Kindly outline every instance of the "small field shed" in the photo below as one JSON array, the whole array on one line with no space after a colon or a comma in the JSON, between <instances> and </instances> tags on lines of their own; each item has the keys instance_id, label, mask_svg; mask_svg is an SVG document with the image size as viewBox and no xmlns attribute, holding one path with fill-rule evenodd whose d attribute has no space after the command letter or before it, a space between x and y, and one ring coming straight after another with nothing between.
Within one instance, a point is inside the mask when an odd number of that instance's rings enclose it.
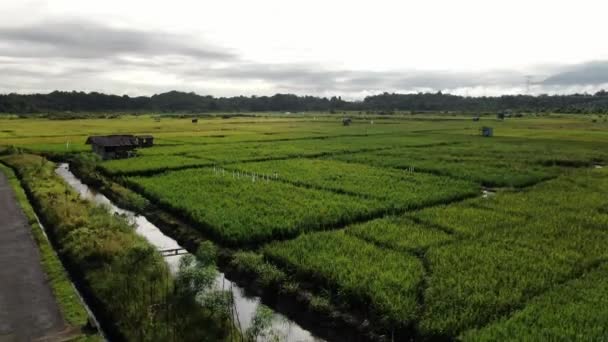
<instances>
[{"instance_id":1,"label":"small field shed","mask_svg":"<svg viewBox=\"0 0 608 342\"><path fill-rule=\"evenodd\" d=\"M481 128L481 135L485 137L492 137L493 135L493 128L491 127L487 127L485 126Z\"/></svg>"},{"instance_id":2,"label":"small field shed","mask_svg":"<svg viewBox=\"0 0 608 342\"><path fill-rule=\"evenodd\" d=\"M89 136L85 143L92 146L92 151L99 155L103 160L127 158L135 156L135 149L139 147L149 147L153 146L153 136L117 135L108 135L106 136Z\"/></svg>"}]
</instances>

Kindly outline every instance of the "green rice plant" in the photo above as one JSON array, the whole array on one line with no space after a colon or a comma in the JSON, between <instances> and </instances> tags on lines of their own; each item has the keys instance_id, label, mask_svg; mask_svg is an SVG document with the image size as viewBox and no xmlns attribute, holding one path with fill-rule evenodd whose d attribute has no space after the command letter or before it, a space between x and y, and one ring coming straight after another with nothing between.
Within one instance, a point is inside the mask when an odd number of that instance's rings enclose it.
<instances>
[{"instance_id":1,"label":"green rice plant","mask_svg":"<svg viewBox=\"0 0 608 342\"><path fill-rule=\"evenodd\" d=\"M491 203L494 209L499 207L508 208L513 212L522 212L529 211L536 206L541 205L548 209L557 208L561 211L577 212L584 211L590 208L598 208L607 205L608 201L605 196L605 192L608 191L608 170L604 169L582 169L567 174L554 180L524 190L521 195L497 196ZM511 200L515 198L518 200Z\"/></svg>"},{"instance_id":2,"label":"green rice plant","mask_svg":"<svg viewBox=\"0 0 608 342\"><path fill-rule=\"evenodd\" d=\"M165 170L210 165L214 164L211 161L203 159L192 158L176 155L154 155L125 159L121 159L105 161L100 164L100 167L107 172L114 175L153 172L161 172Z\"/></svg>"},{"instance_id":3,"label":"green rice plant","mask_svg":"<svg viewBox=\"0 0 608 342\"><path fill-rule=\"evenodd\" d=\"M548 242L561 242L560 234L571 233L570 243L576 241L574 233L583 229L594 229L597 236L602 237L608 221L608 212L602 212L608 203L605 194L608 189L608 179L604 170L580 170L516 192L500 191L486 198L477 198L453 204L424 209L410 215L415 219L428 224L437 225L461 234L483 237L518 239L525 242L521 237L528 237L532 242L542 237L552 237Z\"/></svg>"},{"instance_id":4,"label":"green rice plant","mask_svg":"<svg viewBox=\"0 0 608 342\"><path fill-rule=\"evenodd\" d=\"M344 136L325 136L298 138L300 135L285 135L285 139L274 141L257 141L226 143L217 143L191 144L168 146L157 146L140 150L139 153L144 156L159 155L189 155L197 158L210 159L218 163L229 163L241 161L250 161L274 159L293 157L310 157L355 151L376 150L404 146L415 146L445 143L449 140L434 136L413 134L409 135L377 134L378 135Z\"/></svg>"},{"instance_id":5,"label":"green rice plant","mask_svg":"<svg viewBox=\"0 0 608 342\"><path fill-rule=\"evenodd\" d=\"M462 335L461 339L465 341L502 341L511 340L534 341L598 341L605 340L608 335L608 267L605 263L598 268L587 273L576 279L555 287L530 301L523 309L506 318L500 320L483 328L470 330Z\"/></svg>"},{"instance_id":6,"label":"green rice plant","mask_svg":"<svg viewBox=\"0 0 608 342\"><path fill-rule=\"evenodd\" d=\"M427 286L424 291L424 311L420 319L418 327L422 334L428 336L455 336L466 329L483 326L492 321L510 313L524 305L527 300L547 290L557 283L565 281L573 273L575 260L570 253L562 253L543 248L532 248L516 244L486 240L467 240L460 243L430 248L426 255L429 265L430 274L427 279Z\"/></svg>"},{"instance_id":7,"label":"green rice plant","mask_svg":"<svg viewBox=\"0 0 608 342\"><path fill-rule=\"evenodd\" d=\"M474 181L487 186L515 186L519 187L531 185L552 177L556 174L557 170L541 166L531 166L525 163L500 161L500 159L461 159L455 158L443 159L436 152L434 147L418 149L415 154L408 149L408 153L400 151L382 151L371 153L361 153L345 154L330 157L334 159L355 163L361 163L376 166L396 168L436 174Z\"/></svg>"},{"instance_id":8,"label":"green rice plant","mask_svg":"<svg viewBox=\"0 0 608 342\"><path fill-rule=\"evenodd\" d=\"M74 144L59 143L34 143L36 144L17 145L21 148L34 153L46 153L50 152L55 153L75 153L89 151L91 147L83 144L73 143Z\"/></svg>"},{"instance_id":9,"label":"green rice plant","mask_svg":"<svg viewBox=\"0 0 608 342\"><path fill-rule=\"evenodd\" d=\"M301 279L313 279L329 289L340 300L365 309L379 321L389 326L405 326L415 319L419 306L417 300L417 290L422 280L424 271L421 262L413 256L381 248L340 231L305 234L293 240L282 242L275 242L265 246L263 250L266 257L290 270Z\"/></svg>"},{"instance_id":10,"label":"green rice plant","mask_svg":"<svg viewBox=\"0 0 608 342\"><path fill-rule=\"evenodd\" d=\"M608 160L608 155L600 145L581 142L566 143L561 141L531 141L527 139L500 138L494 139L484 139L475 137L466 142L428 147L412 148L398 148L379 151L372 153L364 153L346 154L335 157L336 159L373 165L416 170L472 180L488 186L512 186L521 187L531 185L556 176L562 172L558 166L589 166L596 162Z\"/></svg>"},{"instance_id":11,"label":"green rice plant","mask_svg":"<svg viewBox=\"0 0 608 342\"><path fill-rule=\"evenodd\" d=\"M261 132L250 132L245 130L246 128L237 127L230 131L224 130L216 131L203 135L177 136L171 136L169 141L179 144L213 144L236 143L250 142L251 143L267 141L298 140L319 139L327 136L322 133L306 132L275 131Z\"/></svg>"},{"instance_id":12,"label":"green rice plant","mask_svg":"<svg viewBox=\"0 0 608 342\"><path fill-rule=\"evenodd\" d=\"M424 248L453 240L453 237L442 231L428 226L419 224L405 217L390 216L347 227L345 231L346 233L383 247L408 252L421 252Z\"/></svg>"},{"instance_id":13,"label":"green rice plant","mask_svg":"<svg viewBox=\"0 0 608 342\"><path fill-rule=\"evenodd\" d=\"M192 144L179 144L177 145L169 145L155 146L148 148L138 150L138 155L145 157L155 157L164 156L179 155L183 155L187 153L196 153L202 151L210 147L204 145Z\"/></svg>"},{"instance_id":14,"label":"green rice plant","mask_svg":"<svg viewBox=\"0 0 608 342\"><path fill-rule=\"evenodd\" d=\"M152 177L128 177L127 179L136 187L165 206L183 213L202 230L222 243L233 245L253 244L278 239L290 238L307 231L327 229L375 215L380 206L377 201L312 189L303 188L262 178L258 175L238 176L229 171L212 168L203 168L169 172Z\"/></svg>"},{"instance_id":15,"label":"green rice plant","mask_svg":"<svg viewBox=\"0 0 608 342\"><path fill-rule=\"evenodd\" d=\"M241 171L268 175L287 182L310 187L363 196L377 199L384 203L387 209L411 209L460 199L478 194L480 189L470 182L427 174L415 173L402 170L385 169L361 164L356 164L330 160L310 159L290 159L251 163L237 164L232 167Z\"/></svg>"},{"instance_id":16,"label":"green rice plant","mask_svg":"<svg viewBox=\"0 0 608 342\"><path fill-rule=\"evenodd\" d=\"M424 295L425 307L419 326L424 335L455 336L464 330L483 326L493 320L500 319L525 306L526 302L531 298L607 259L608 232L605 224L608 220L608 216L599 211L606 203L604 194L608 189L608 178L603 170L581 170L518 192L499 192L490 198L480 198L446 206L424 209L412 216L426 224L448 227L463 237L452 244L437 247L431 246L426 255L431 272Z\"/></svg>"},{"instance_id":17,"label":"green rice plant","mask_svg":"<svg viewBox=\"0 0 608 342\"><path fill-rule=\"evenodd\" d=\"M605 247L608 242L608 231L595 229L584 224L584 222L577 222L574 217L569 217L556 214L555 218L542 220L535 220L525 225L511 231L501 231L491 235L487 234L492 238L507 242L516 243L534 248L541 245L547 250L566 253L570 254L573 261L577 263L577 269L583 269L589 265L596 263L597 261L608 257L608 251Z\"/></svg>"},{"instance_id":18,"label":"green rice plant","mask_svg":"<svg viewBox=\"0 0 608 342\"><path fill-rule=\"evenodd\" d=\"M264 286L276 286L283 283L286 279L285 273L280 270L275 266L265 261L262 254L249 251L239 251L234 253L230 262L230 265L240 273L256 277L256 282Z\"/></svg>"},{"instance_id":19,"label":"green rice plant","mask_svg":"<svg viewBox=\"0 0 608 342\"><path fill-rule=\"evenodd\" d=\"M303 289L324 293L366 315L381 328L417 327L416 337L477 340L509 340L601 339L606 335L602 292L605 270L589 271L608 258L608 169L590 169L595 164L607 165L607 133L587 118L566 115L508 120L499 123L484 115L477 124L462 115L434 115L356 116L352 126L343 127L338 117L314 113L293 117L201 118L196 126L187 118L163 117L159 123L148 116L103 120L52 121L41 119L1 120L0 144L66 153L65 141L72 140L74 150L89 149L83 142L89 134L130 133L153 134L160 145L138 151L141 157L101 163L107 173L128 175L128 185L184 217L216 241L231 246L257 247L262 243L290 238L295 240L270 243L257 252L236 253L233 267L258 275L260 285L280 288L293 294ZM90 221L113 232L117 224L89 213L60 215L69 206L53 196L47 215L62 222L63 231L70 235L69 252L88 256L100 246L109 250L132 242L129 237L79 229ZM42 194L62 193L65 189L51 180L52 171L29 156L23 156L38 179L35 190ZM498 189L494 195L454 202L480 192L474 184L512 189ZM480 125L494 126L495 137L477 137ZM99 282L112 291L112 274L102 273L90 279L109 278ZM318 233L314 231L344 227L342 231ZM160 174L164 170L191 169Z\"/></svg>"},{"instance_id":20,"label":"green rice plant","mask_svg":"<svg viewBox=\"0 0 608 342\"><path fill-rule=\"evenodd\" d=\"M422 210L412 213L411 217L425 224L437 225L445 229L456 233L474 236L478 236L488 232L494 232L498 230L508 230L524 224L529 218L525 215L518 215L498 209L490 209L476 206L477 203L489 202L493 199L477 199L469 200L463 202L426 208Z\"/></svg>"}]
</instances>

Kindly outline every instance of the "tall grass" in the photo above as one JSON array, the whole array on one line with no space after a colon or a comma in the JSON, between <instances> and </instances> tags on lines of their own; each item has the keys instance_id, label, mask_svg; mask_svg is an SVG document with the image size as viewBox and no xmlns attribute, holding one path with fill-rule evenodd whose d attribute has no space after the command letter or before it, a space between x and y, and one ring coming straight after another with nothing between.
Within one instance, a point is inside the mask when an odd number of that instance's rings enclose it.
<instances>
[{"instance_id":1,"label":"tall grass","mask_svg":"<svg viewBox=\"0 0 608 342\"><path fill-rule=\"evenodd\" d=\"M16 169L47 226L50 235L60 249L61 254L91 300L98 316L113 339L122 340L154 341L178 339L182 332L176 329L179 315L194 315L197 311L183 312L168 304L173 301L172 292L173 285L167 265L162 258L146 240L136 234L133 227L122 217L111 215L107 210L80 199L54 172L55 165L38 156L21 154L2 157L2 161ZM211 324L207 324L202 327L188 332L189 336L198 336L198 340L222 340L225 332Z\"/></svg>"}]
</instances>

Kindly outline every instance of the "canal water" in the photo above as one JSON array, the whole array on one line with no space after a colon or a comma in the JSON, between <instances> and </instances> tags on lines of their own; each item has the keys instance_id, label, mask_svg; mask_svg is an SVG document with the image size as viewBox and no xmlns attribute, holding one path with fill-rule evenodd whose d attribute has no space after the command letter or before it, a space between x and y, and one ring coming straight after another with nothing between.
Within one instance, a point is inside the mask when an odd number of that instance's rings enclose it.
<instances>
[{"instance_id":1,"label":"canal water","mask_svg":"<svg viewBox=\"0 0 608 342\"><path fill-rule=\"evenodd\" d=\"M122 209L116 206L105 196L93 190L79 180L69 169L69 164L63 163L58 165L56 172L67 183L85 199L105 207L110 213L122 215L135 227L137 233L145 238L158 250L182 248L175 240L163 234L161 230L144 217L131 211ZM261 302L259 297L246 295L245 290L229 280L220 272L216 282L217 288L232 292L236 308L234 320L241 326L241 330L245 331L250 325L257 309ZM281 341L294 342L324 341L316 337L293 321L279 313L275 312L272 322L272 330L280 337ZM180 259L183 255L164 257L173 274L177 271Z\"/></svg>"}]
</instances>

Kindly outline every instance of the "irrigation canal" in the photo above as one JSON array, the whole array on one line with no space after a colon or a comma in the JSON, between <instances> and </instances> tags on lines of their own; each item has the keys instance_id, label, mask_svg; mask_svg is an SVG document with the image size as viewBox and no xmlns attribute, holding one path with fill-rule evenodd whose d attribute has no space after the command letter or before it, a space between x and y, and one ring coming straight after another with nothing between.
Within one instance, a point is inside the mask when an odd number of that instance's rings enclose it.
<instances>
[{"instance_id":1,"label":"irrigation canal","mask_svg":"<svg viewBox=\"0 0 608 342\"><path fill-rule=\"evenodd\" d=\"M63 163L58 165L56 173L84 198L104 207L113 214L124 215L135 227L137 233L145 238L156 248L160 251L175 250L184 250L175 240L166 235L156 226L149 221L143 216L127 210L122 209L113 204L107 197L93 190L79 180L69 169L69 164ZM235 315L234 320L240 324L242 331L246 330L251 324L257 308L262 302L260 297L246 295L244 289L227 279L223 273L219 273L215 283L218 289L231 291L235 304ZM287 341L293 342L324 341L278 312L274 312L272 323L272 329ZM180 260L184 254L176 253L169 253L164 258L173 273L177 271Z\"/></svg>"}]
</instances>

